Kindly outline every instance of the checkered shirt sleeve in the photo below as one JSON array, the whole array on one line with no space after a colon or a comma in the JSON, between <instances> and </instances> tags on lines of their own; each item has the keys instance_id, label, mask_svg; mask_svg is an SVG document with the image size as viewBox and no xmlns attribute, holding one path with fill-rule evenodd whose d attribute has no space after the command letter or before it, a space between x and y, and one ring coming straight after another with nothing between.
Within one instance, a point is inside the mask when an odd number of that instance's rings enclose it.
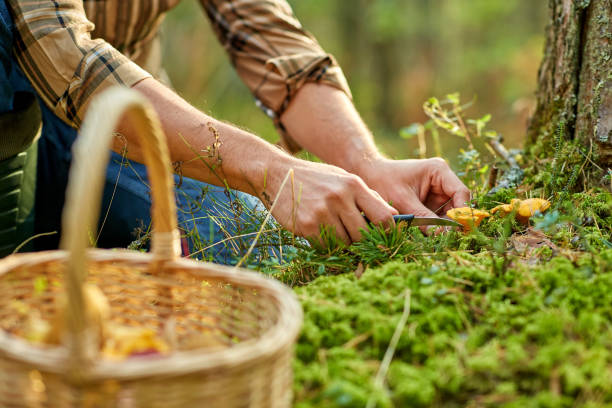
<instances>
[{"instance_id":1,"label":"checkered shirt sleeve","mask_svg":"<svg viewBox=\"0 0 612 408\"><path fill-rule=\"evenodd\" d=\"M351 93L343 73L333 57L325 52L311 34L305 31L294 15L288 3L284 0L200 0L211 22L220 41L230 56L231 60L239 75L255 96L258 106L274 120L283 138L284 147L291 151L298 151L299 147L286 132L279 119L301 86L309 82L323 83L342 90L350 97Z\"/></svg>"},{"instance_id":2,"label":"checkered shirt sleeve","mask_svg":"<svg viewBox=\"0 0 612 408\"><path fill-rule=\"evenodd\" d=\"M99 39L92 39L90 34L94 27L86 17L81 0L7 0L16 25L17 32L14 49L18 63L40 96L56 115L73 127L79 126L92 96L103 89L116 84L130 86L150 75L103 40Z\"/></svg>"}]
</instances>

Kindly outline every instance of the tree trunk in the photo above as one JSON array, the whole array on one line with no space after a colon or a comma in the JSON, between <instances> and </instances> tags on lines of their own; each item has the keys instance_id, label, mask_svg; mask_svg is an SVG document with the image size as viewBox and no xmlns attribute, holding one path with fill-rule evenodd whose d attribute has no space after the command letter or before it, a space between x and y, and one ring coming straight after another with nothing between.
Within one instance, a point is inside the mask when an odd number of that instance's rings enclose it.
<instances>
[{"instance_id":1,"label":"tree trunk","mask_svg":"<svg viewBox=\"0 0 612 408\"><path fill-rule=\"evenodd\" d=\"M550 0L551 18L547 27L545 53L538 75L537 108L528 128L528 145L551 146L555 136L578 141L586 150L593 152L594 161L604 171L612 165L612 0Z\"/></svg>"}]
</instances>

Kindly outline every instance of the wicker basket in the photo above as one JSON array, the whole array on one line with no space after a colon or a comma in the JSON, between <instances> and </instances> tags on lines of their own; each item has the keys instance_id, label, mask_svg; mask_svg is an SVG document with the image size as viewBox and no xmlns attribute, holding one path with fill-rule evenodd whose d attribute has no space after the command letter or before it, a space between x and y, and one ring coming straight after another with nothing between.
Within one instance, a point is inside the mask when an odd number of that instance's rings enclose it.
<instances>
[{"instance_id":1,"label":"wicker basket","mask_svg":"<svg viewBox=\"0 0 612 408\"><path fill-rule=\"evenodd\" d=\"M302 320L301 309L292 292L277 282L252 272L179 258L178 234L169 155L156 117L147 103L136 92L115 87L93 102L74 150L74 159L63 217L62 250L10 256L0 261L0 407L224 407L290 407L292 398L292 360L294 343ZM148 168L153 200L152 216L154 228L151 254L123 250L87 249L90 231L94 231L100 206L103 177L114 127L123 114L129 115L140 131L141 148ZM129 357L121 360L108 359L100 351L100 332L91 317L85 284L98 286L110 305L109 324L148 329L160 334L170 346L170 352L161 355ZM65 328L58 346L42 345L25 340L34 321L57 322L58 316L65 316Z\"/></svg>"}]
</instances>

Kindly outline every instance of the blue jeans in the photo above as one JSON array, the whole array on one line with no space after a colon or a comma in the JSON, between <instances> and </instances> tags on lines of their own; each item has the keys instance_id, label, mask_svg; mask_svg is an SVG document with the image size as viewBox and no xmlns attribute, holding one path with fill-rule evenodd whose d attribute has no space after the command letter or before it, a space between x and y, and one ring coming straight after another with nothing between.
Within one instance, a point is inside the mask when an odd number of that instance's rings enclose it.
<instances>
[{"instance_id":1,"label":"blue jeans","mask_svg":"<svg viewBox=\"0 0 612 408\"><path fill-rule=\"evenodd\" d=\"M221 263L231 264L241 257L249 247L254 236L253 232L265 214L265 209L258 199L243 193L218 187L175 175L179 227L183 234L182 245L184 254ZM100 231L95 244L100 247L125 247L140 248L147 247L151 222L150 215L151 201L145 166L113 152L107 169L100 222ZM42 134L39 142L35 216L35 229L37 234L58 231L54 235L36 238L34 242L37 250L57 248L61 231L61 213L72 155L71 147L78 133L61 120L39 99L43 122ZM0 113L10 111L12 106L12 95L17 91L35 92L11 55L13 28L4 0L0 0ZM273 249L255 252L256 257L275 256Z\"/></svg>"}]
</instances>

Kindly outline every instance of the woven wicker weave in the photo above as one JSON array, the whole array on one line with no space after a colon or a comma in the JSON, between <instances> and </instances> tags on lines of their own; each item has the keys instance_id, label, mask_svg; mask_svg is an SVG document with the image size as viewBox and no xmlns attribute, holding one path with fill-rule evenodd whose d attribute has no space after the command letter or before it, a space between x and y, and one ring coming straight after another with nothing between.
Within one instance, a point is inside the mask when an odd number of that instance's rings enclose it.
<instances>
[{"instance_id":1,"label":"woven wicker weave","mask_svg":"<svg viewBox=\"0 0 612 408\"><path fill-rule=\"evenodd\" d=\"M294 344L302 319L300 306L291 292L277 282L251 272L179 258L177 225L168 152L157 119L145 101L133 91L116 88L106 92L93 102L74 149L74 159L63 217L62 250L9 256L0 261L0 407L164 407L251 407L290 407L292 398L292 376L291 363ZM99 213L103 175L114 128L122 114L129 115L141 134L140 143L148 169L154 203L152 215L154 229L151 254L122 250L86 249ZM163 336L172 349L166 354L112 360L101 354L95 327L87 316L85 283L97 285L110 303L110 323L127 327L148 328ZM60 346L37 344L25 340L35 317L52 323L63 297L66 310L66 329Z\"/></svg>"}]
</instances>

